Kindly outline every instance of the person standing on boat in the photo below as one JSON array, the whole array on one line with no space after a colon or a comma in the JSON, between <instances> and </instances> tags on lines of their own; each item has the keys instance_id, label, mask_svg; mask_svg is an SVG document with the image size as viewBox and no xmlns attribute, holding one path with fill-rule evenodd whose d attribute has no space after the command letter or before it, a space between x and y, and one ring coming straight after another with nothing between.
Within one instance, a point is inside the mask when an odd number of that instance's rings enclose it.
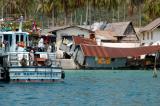
<instances>
[{"instance_id":1,"label":"person standing on boat","mask_svg":"<svg viewBox=\"0 0 160 106\"><path fill-rule=\"evenodd\" d=\"M9 50L9 42L5 40L4 39L3 45L4 43L5 51L7 51Z\"/></svg>"},{"instance_id":2,"label":"person standing on boat","mask_svg":"<svg viewBox=\"0 0 160 106\"><path fill-rule=\"evenodd\" d=\"M39 51L44 51L44 42L43 38L41 38L38 43L38 48L41 50Z\"/></svg>"},{"instance_id":3,"label":"person standing on boat","mask_svg":"<svg viewBox=\"0 0 160 106\"><path fill-rule=\"evenodd\" d=\"M30 56L29 60L30 58L30 65L33 65L34 59L34 51L32 49L29 53L29 58Z\"/></svg>"},{"instance_id":4,"label":"person standing on boat","mask_svg":"<svg viewBox=\"0 0 160 106\"><path fill-rule=\"evenodd\" d=\"M51 49L52 47L51 51L54 52L55 52L55 42L51 43Z\"/></svg>"},{"instance_id":5,"label":"person standing on boat","mask_svg":"<svg viewBox=\"0 0 160 106\"><path fill-rule=\"evenodd\" d=\"M52 46L50 44L47 49L47 52L50 53L52 49Z\"/></svg>"}]
</instances>

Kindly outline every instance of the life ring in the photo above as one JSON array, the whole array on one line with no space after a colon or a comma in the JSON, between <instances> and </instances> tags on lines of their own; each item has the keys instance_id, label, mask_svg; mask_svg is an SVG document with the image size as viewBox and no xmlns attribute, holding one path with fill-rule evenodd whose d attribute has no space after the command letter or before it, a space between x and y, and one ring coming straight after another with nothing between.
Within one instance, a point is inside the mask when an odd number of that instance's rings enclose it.
<instances>
[{"instance_id":1,"label":"life ring","mask_svg":"<svg viewBox=\"0 0 160 106\"><path fill-rule=\"evenodd\" d=\"M46 59L48 60L45 60L44 64L46 65L44 66L50 66L51 68L52 62L50 59Z\"/></svg>"},{"instance_id":2,"label":"life ring","mask_svg":"<svg viewBox=\"0 0 160 106\"><path fill-rule=\"evenodd\" d=\"M33 61L33 66L37 66L38 65L37 61Z\"/></svg>"},{"instance_id":3,"label":"life ring","mask_svg":"<svg viewBox=\"0 0 160 106\"><path fill-rule=\"evenodd\" d=\"M20 61L21 66L27 66L27 60L24 58L23 57Z\"/></svg>"}]
</instances>

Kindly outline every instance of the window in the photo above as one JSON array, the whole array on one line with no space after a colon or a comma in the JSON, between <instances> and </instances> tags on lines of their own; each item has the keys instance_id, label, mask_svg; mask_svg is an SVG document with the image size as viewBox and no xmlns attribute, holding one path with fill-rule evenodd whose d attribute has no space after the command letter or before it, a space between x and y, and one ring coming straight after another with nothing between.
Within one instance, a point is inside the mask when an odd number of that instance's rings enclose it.
<instances>
[{"instance_id":1,"label":"window","mask_svg":"<svg viewBox=\"0 0 160 106\"><path fill-rule=\"evenodd\" d=\"M22 34L20 40L22 43L24 40L24 36Z\"/></svg>"},{"instance_id":2,"label":"window","mask_svg":"<svg viewBox=\"0 0 160 106\"><path fill-rule=\"evenodd\" d=\"M112 58L111 61L114 62L115 60L115 58Z\"/></svg>"},{"instance_id":3,"label":"window","mask_svg":"<svg viewBox=\"0 0 160 106\"><path fill-rule=\"evenodd\" d=\"M16 43L20 42L19 41L19 35L16 35Z\"/></svg>"},{"instance_id":4,"label":"window","mask_svg":"<svg viewBox=\"0 0 160 106\"><path fill-rule=\"evenodd\" d=\"M7 41L9 44L10 46L12 43L12 35L10 34L4 34L4 41Z\"/></svg>"}]
</instances>

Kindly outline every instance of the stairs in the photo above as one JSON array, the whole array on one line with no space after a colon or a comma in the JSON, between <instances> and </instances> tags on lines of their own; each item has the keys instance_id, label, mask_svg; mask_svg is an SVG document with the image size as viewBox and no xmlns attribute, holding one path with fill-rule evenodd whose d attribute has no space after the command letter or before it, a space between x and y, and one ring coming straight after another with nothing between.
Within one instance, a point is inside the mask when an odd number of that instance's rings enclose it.
<instances>
[{"instance_id":1,"label":"stairs","mask_svg":"<svg viewBox=\"0 0 160 106\"><path fill-rule=\"evenodd\" d=\"M10 53L9 56L9 61L11 66L18 66L19 63L18 58L18 54L16 53Z\"/></svg>"}]
</instances>

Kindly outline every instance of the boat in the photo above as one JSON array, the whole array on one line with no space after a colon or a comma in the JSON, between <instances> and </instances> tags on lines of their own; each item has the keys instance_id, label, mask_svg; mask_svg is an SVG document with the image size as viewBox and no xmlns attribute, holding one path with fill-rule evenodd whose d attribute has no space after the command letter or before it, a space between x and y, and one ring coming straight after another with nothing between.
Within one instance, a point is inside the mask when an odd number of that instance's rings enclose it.
<instances>
[{"instance_id":1,"label":"boat","mask_svg":"<svg viewBox=\"0 0 160 106\"><path fill-rule=\"evenodd\" d=\"M3 78L3 80L11 82L50 82L63 81L65 76L60 65L60 63L56 58L56 52L40 51L38 50L43 48L34 47L33 49L29 44L30 43L29 38L29 33L27 32L23 32L21 28L22 26L22 22L21 20L19 30L17 31L0 31L0 42L2 42L1 44L0 51L1 49L0 59L4 60L3 61L1 64L0 77L1 81ZM29 50L28 47L29 47L31 48ZM5 65L3 64L6 63Z\"/></svg>"}]
</instances>

